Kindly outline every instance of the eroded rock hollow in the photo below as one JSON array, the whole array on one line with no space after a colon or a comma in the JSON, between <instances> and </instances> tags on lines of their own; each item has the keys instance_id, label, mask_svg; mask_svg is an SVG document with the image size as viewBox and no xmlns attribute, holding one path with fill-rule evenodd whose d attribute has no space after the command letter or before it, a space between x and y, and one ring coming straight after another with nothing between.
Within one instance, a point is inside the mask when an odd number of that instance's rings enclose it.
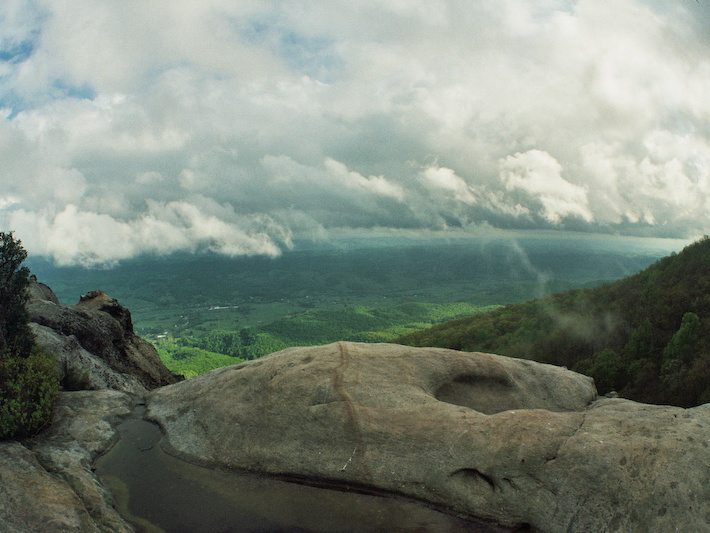
<instances>
[{"instance_id":1,"label":"eroded rock hollow","mask_svg":"<svg viewBox=\"0 0 710 533\"><path fill-rule=\"evenodd\" d=\"M598 399L591 379L558 367L486 354L379 344L336 343L326 346L288 349L245 364L219 369L182 383L157 389L148 399L149 417L161 424L174 451L186 459L216 466L359 485L414 497L507 526L528 526L538 531L637 531L706 530L710 519L709 406L687 409L645 405L618 399Z\"/></svg>"}]
</instances>

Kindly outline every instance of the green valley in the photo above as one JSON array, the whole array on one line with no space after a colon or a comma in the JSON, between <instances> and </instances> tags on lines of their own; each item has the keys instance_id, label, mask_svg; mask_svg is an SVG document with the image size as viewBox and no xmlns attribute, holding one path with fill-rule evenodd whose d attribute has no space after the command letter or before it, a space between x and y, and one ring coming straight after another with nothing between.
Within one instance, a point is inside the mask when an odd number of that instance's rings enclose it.
<instances>
[{"instance_id":1,"label":"green valley","mask_svg":"<svg viewBox=\"0 0 710 533\"><path fill-rule=\"evenodd\" d=\"M322 344L342 340L386 343L446 321L489 311L501 305L518 303L571 289L594 287L635 273L682 245L675 241L634 239L580 235L544 236L536 235L499 238L421 239L392 238L372 239L341 239L326 244L300 243L278 258L249 257L227 258L208 254L142 258L125 262L107 270L57 267L34 257L30 267L43 283L50 285L63 303L75 303L80 295L99 287L131 310L136 332L154 342L171 371L191 377L210 369L250 359L290 346Z\"/></svg>"},{"instance_id":2,"label":"green valley","mask_svg":"<svg viewBox=\"0 0 710 533\"><path fill-rule=\"evenodd\" d=\"M491 310L498 306L477 306L465 303L445 304L409 303L393 307L346 306L341 309L307 311L283 317L269 324L235 330L214 330L200 336L189 336L177 337L159 336L153 340L162 358L171 371L190 377L211 369L259 357L292 346L303 346L324 344L340 340L368 342L389 342L402 335L430 327L443 321Z\"/></svg>"}]
</instances>

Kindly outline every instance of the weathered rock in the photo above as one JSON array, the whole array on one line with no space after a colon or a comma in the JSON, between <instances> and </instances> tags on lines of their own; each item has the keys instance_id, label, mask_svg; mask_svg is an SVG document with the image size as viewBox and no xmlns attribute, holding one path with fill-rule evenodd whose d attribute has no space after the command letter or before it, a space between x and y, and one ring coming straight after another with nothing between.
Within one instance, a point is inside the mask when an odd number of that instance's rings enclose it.
<instances>
[{"instance_id":1,"label":"weathered rock","mask_svg":"<svg viewBox=\"0 0 710 533\"><path fill-rule=\"evenodd\" d=\"M710 531L710 404L689 409L644 404L622 399L599 399L585 412L583 424L563 445L556 457L543 471L547 481L545 490L551 491L550 499L555 501L556 511L542 516L558 526L557 531L640 531Z\"/></svg>"},{"instance_id":2,"label":"weathered rock","mask_svg":"<svg viewBox=\"0 0 710 533\"><path fill-rule=\"evenodd\" d=\"M109 495L93 474L90 466L97 455L108 449L116 437L115 426L131 411L137 399L125 393L105 390L97 391L63 392L55 409L51 427L34 439L23 444L16 442L0 443L0 513L2 519L0 530L19 533L34 532L129 532L134 531L114 509Z\"/></svg>"},{"instance_id":3,"label":"weathered rock","mask_svg":"<svg viewBox=\"0 0 710 533\"><path fill-rule=\"evenodd\" d=\"M143 398L149 388L178 381L160 361L154 347L135 335L129 311L100 291L89 293L77 306L62 306L50 288L35 281L30 284L28 308L32 328L38 344L56 355L66 389L105 389L61 393L50 426L33 439L23 442L0 442L0 530L14 532L43 531L79 531L128 532L133 530L113 508L110 497L90 469L97 455L108 449L116 437L116 425L129 414L139 398Z\"/></svg>"},{"instance_id":4,"label":"weathered rock","mask_svg":"<svg viewBox=\"0 0 710 533\"><path fill-rule=\"evenodd\" d=\"M31 276L31 281L27 290L29 298L32 299L46 300L56 304L60 303L58 299L50 287L42 283L38 282L35 276Z\"/></svg>"},{"instance_id":5,"label":"weathered rock","mask_svg":"<svg viewBox=\"0 0 710 533\"><path fill-rule=\"evenodd\" d=\"M293 348L241 365L219 369L185 382L156 390L148 397L149 416L162 425L175 452L187 459L214 465L360 485L404 494L509 526L529 525L536 531L564 532L631 531L707 531L710 520L710 405L687 410L609 399L594 401L596 394L591 379L560 368L492 355L398 346L339 343L321 347Z\"/></svg>"},{"instance_id":6,"label":"weathered rock","mask_svg":"<svg viewBox=\"0 0 710 533\"><path fill-rule=\"evenodd\" d=\"M134 329L131 316L128 309L120 305L116 299L112 298L102 291L98 290L88 292L86 295L81 296L79 302L76 304L76 308L88 310L99 311L107 313L111 316L120 324L124 331L133 333Z\"/></svg>"},{"instance_id":7,"label":"weathered rock","mask_svg":"<svg viewBox=\"0 0 710 533\"><path fill-rule=\"evenodd\" d=\"M0 515L2 521L1 530L8 533L76 531L98 531L82 502L66 483L56 476L46 471L38 462L35 456L19 442L0 442Z\"/></svg>"},{"instance_id":8,"label":"weathered rock","mask_svg":"<svg viewBox=\"0 0 710 533\"><path fill-rule=\"evenodd\" d=\"M559 368L495 356L385 345L339 343L323 347L289 349L243 365L220 369L178 385L157 390L149 399L149 415L165 428L172 447L189 459L231 467L365 485L406 494L485 518L501 519L490 496L493 471L520 454L523 470L533 470L557 452L562 440L575 432L584 417L580 412L597 395L590 379ZM533 432L543 422L546 431L521 445L517 436L523 431ZM478 489L471 494L470 483L478 483ZM520 515L516 515L507 522L514 526ZM494 417L483 414L504 411Z\"/></svg>"},{"instance_id":9,"label":"weathered rock","mask_svg":"<svg viewBox=\"0 0 710 533\"><path fill-rule=\"evenodd\" d=\"M94 356L85 350L73 335L68 336L59 334L55 330L32 322L30 325L35 337L37 344L51 352L58 360L63 387L67 390L90 390L111 389L138 395L143 395L148 391L135 376L116 371L100 358Z\"/></svg>"},{"instance_id":10,"label":"weathered rock","mask_svg":"<svg viewBox=\"0 0 710 533\"><path fill-rule=\"evenodd\" d=\"M86 372L91 373L99 367L99 376L89 376L89 382L100 383L107 380L102 365L95 363L85 365L87 353L103 362L115 372L132 376L148 389L180 381L181 377L173 375L164 365L152 345L135 335L129 311L104 293L100 291L93 291L84 296L76 306L62 306L49 299L32 298L27 305L30 321L55 331L55 335L50 335L45 331L35 328L35 332L43 332L38 337L39 344L51 350L59 345L69 364L63 365L63 370L70 372L70 381L86 381ZM85 352L78 353L73 347L77 342ZM36 294L37 290L33 289L30 294Z\"/></svg>"}]
</instances>

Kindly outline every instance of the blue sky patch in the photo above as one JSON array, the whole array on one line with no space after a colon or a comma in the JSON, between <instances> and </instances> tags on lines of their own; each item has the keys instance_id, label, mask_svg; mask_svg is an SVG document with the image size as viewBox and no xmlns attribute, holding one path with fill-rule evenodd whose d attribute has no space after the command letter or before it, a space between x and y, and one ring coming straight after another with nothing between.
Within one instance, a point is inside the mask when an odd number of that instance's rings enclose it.
<instances>
[{"instance_id":1,"label":"blue sky patch","mask_svg":"<svg viewBox=\"0 0 710 533\"><path fill-rule=\"evenodd\" d=\"M94 89L87 84L83 84L78 86L71 85L66 83L61 80L55 80L52 85L52 95L54 99L62 99L69 98L93 100L97 95Z\"/></svg>"},{"instance_id":2,"label":"blue sky patch","mask_svg":"<svg viewBox=\"0 0 710 533\"><path fill-rule=\"evenodd\" d=\"M342 59L332 51L333 40L324 38L305 38L293 32L286 32L281 36L279 49L279 53L292 68L302 72L312 78L325 82L332 82L338 77L344 66Z\"/></svg>"},{"instance_id":3,"label":"blue sky patch","mask_svg":"<svg viewBox=\"0 0 710 533\"><path fill-rule=\"evenodd\" d=\"M31 55L34 49L34 42L30 41L23 41L23 42L7 48L0 49L0 61L13 64L17 64L26 61Z\"/></svg>"},{"instance_id":4,"label":"blue sky patch","mask_svg":"<svg viewBox=\"0 0 710 533\"><path fill-rule=\"evenodd\" d=\"M247 25L242 27L240 32L242 36L249 43L266 47L283 59L289 67L314 79L328 83L335 81L340 75L344 66L344 61L333 49L334 40L326 37L315 37L303 35L289 28L284 27L272 18L261 18L249 21Z\"/></svg>"},{"instance_id":5,"label":"blue sky patch","mask_svg":"<svg viewBox=\"0 0 710 533\"><path fill-rule=\"evenodd\" d=\"M84 99L93 100L98 94L87 84L75 86L57 80L52 83L52 88L49 94L53 100L76 99ZM5 91L0 90L0 108L10 109L11 111L8 117L10 119L14 118L19 113L27 109L31 109L37 103L27 99L13 90Z\"/></svg>"}]
</instances>

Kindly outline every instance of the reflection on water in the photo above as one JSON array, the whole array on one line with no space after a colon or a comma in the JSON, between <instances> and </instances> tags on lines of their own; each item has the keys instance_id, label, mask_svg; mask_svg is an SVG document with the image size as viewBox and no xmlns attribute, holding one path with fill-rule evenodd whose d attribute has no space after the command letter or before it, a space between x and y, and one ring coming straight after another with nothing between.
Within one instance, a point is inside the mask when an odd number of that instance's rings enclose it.
<instances>
[{"instance_id":1,"label":"reflection on water","mask_svg":"<svg viewBox=\"0 0 710 533\"><path fill-rule=\"evenodd\" d=\"M163 452L159 444L162 434L157 426L138 417L124 422L119 428L122 438L109 452L96 462L96 472L113 493L120 512L142 532L307 532L471 532L488 533L505 531L499 528L475 523L445 514L407 500L310 486L268 478L251 476L199 467L175 458Z\"/></svg>"}]
</instances>

